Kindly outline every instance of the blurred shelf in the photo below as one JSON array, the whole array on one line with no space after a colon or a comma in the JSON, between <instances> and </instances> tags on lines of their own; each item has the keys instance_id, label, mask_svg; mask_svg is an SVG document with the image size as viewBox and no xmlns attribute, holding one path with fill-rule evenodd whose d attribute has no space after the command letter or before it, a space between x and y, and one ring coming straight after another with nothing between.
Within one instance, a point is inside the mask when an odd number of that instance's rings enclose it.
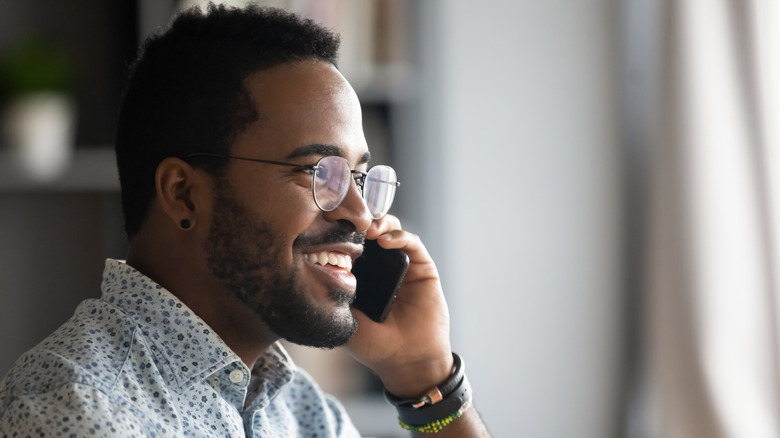
<instances>
[{"instance_id":1,"label":"blurred shelf","mask_svg":"<svg viewBox=\"0 0 780 438\"><path fill-rule=\"evenodd\" d=\"M118 193L120 188L113 147L108 145L102 146L76 147L67 167L57 178L43 181L38 180L25 171L11 151L7 149L0 149L0 192L114 192ZM348 79L355 89L363 106L406 103L417 98L414 91L411 68L403 63L394 65L374 66L358 74L353 71L352 77Z\"/></svg>"},{"instance_id":2,"label":"blurred shelf","mask_svg":"<svg viewBox=\"0 0 780 438\"><path fill-rule=\"evenodd\" d=\"M103 147L92 147L76 148L67 167L59 177L45 181L39 181L34 178L20 166L14 155L8 149L0 151L0 192L102 192L114 192L119 193L119 182L113 147L105 146Z\"/></svg>"}]
</instances>

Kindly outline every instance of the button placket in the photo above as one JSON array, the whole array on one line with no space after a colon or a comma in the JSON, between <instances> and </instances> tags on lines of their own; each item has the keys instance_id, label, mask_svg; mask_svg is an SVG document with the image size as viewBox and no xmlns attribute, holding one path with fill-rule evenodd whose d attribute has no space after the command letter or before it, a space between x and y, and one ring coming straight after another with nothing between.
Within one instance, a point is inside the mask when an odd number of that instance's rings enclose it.
<instances>
[{"instance_id":1,"label":"button placket","mask_svg":"<svg viewBox=\"0 0 780 438\"><path fill-rule=\"evenodd\" d=\"M242 413L247 391L247 387L249 382L248 373L243 365L238 362L233 362L220 372L219 392L221 396L226 402L234 407L239 415Z\"/></svg>"}]
</instances>

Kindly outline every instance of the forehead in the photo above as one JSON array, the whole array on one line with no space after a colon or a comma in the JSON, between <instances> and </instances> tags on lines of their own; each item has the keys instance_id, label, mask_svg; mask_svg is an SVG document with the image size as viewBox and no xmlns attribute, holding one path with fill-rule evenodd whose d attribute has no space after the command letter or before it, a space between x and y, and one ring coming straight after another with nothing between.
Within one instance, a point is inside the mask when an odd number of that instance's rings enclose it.
<instances>
[{"instance_id":1,"label":"forehead","mask_svg":"<svg viewBox=\"0 0 780 438\"><path fill-rule=\"evenodd\" d=\"M312 155L341 155L354 163L359 163L368 150L362 127L362 117L359 101L353 89L335 67L322 61L308 60L282 65L252 74L246 79L244 84L258 112L258 119L245 130L234 142L232 153L252 157L281 159L300 155L301 150L315 151ZM310 147L317 145L326 147Z\"/></svg>"}]
</instances>

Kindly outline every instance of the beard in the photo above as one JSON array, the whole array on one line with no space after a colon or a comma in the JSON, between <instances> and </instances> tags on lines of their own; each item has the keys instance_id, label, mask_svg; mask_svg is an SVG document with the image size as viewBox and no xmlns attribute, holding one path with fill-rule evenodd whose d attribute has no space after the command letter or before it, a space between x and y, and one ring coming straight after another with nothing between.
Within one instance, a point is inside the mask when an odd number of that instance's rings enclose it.
<instances>
[{"instance_id":1,"label":"beard","mask_svg":"<svg viewBox=\"0 0 780 438\"><path fill-rule=\"evenodd\" d=\"M257 219L231 196L225 182L217 177L212 222L205 245L208 266L211 273L221 284L223 288L253 310L274 334L296 344L329 349L343 345L353 336L357 329L357 323L351 313L331 313L316 307L308 297L300 282L298 267L293 266L289 272L284 272L282 264L284 249L268 223ZM298 246L315 241L322 242L338 240L345 241L345 234L356 234L352 232L333 232L319 238L300 235L293 246ZM355 296L347 291L332 288L328 293L329 301L339 306L348 306Z\"/></svg>"}]
</instances>

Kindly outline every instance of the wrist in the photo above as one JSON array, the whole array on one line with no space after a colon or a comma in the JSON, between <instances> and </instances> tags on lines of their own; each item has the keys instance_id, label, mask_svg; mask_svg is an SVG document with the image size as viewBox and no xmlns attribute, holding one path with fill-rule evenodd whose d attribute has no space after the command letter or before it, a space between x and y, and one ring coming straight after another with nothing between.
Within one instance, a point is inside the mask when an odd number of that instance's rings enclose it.
<instances>
[{"instance_id":1,"label":"wrist","mask_svg":"<svg viewBox=\"0 0 780 438\"><path fill-rule=\"evenodd\" d=\"M471 389L465 374L465 367L460 357L453 353L452 356L454 364L450 376L438 385L430 388L421 397L411 398L400 398L386 390L385 395L388 402L397 408L399 416L399 423L404 429L426 433L437 433L462 416L466 410L470 408L472 398Z\"/></svg>"},{"instance_id":2,"label":"wrist","mask_svg":"<svg viewBox=\"0 0 780 438\"><path fill-rule=\"evenodd\" d=\"M412 398L419 397L425 394L427 390L444 382L451 376L453 371L454 361L452 353L447 353L447 355L437 360L428 360L406 365L393 367L390 371L378 374L387 392L399 398Z\"/></svg>"}]
</instances>

